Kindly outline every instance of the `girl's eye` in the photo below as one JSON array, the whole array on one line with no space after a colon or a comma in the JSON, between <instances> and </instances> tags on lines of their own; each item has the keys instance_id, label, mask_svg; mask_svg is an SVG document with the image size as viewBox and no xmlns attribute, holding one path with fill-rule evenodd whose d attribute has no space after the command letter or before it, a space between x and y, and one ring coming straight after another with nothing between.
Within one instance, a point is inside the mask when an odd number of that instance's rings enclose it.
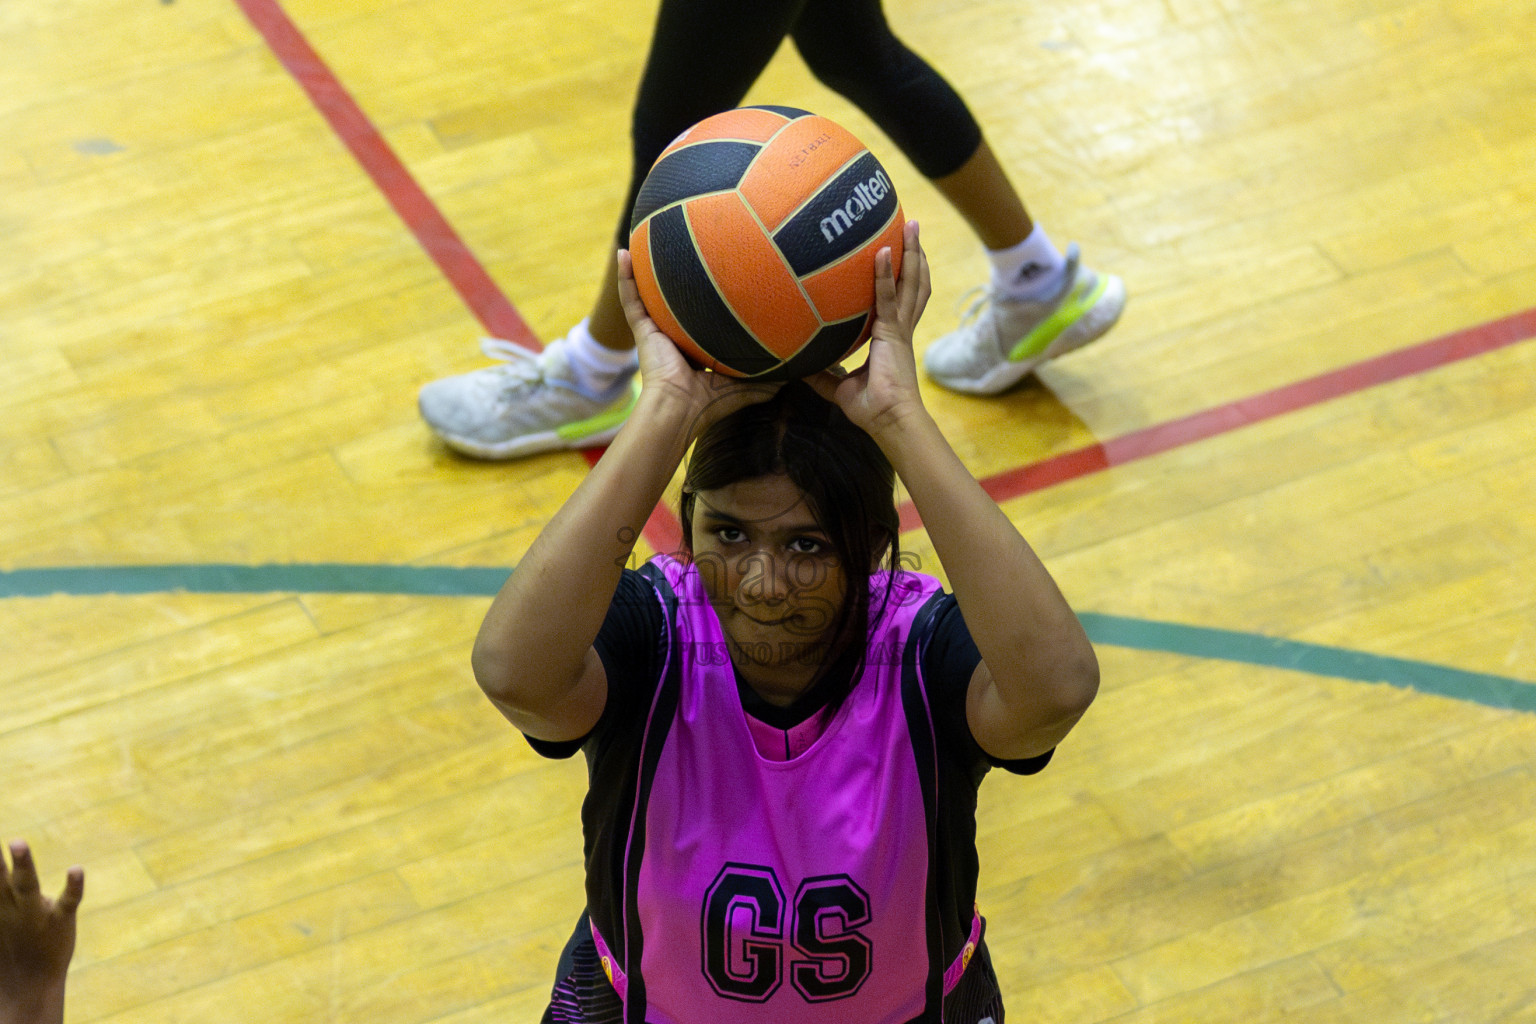
<instances>
[{"instance_id":1,"label":"girl's eye","mask_svg":"<svg viewBox=\"0 0 1536 1024\"><path fill-rule=\"evenodd\" d=\"M738 542L745 539L745 534L738 528L731 526L720 526L715 532L718 539L723 543L729 544Z\"/></svg>"},{"instance_id":2,"label":"girl's eye","mask_svg":"<svg viewBox=\"0 0 1536 1024\"><path fill-rule=\"evenodd\" d=\"M806 537L792 539L788 547L792 553L809 555L821 553L825 546L823 542L814 538Z\"/></svg>"}]
</instances>

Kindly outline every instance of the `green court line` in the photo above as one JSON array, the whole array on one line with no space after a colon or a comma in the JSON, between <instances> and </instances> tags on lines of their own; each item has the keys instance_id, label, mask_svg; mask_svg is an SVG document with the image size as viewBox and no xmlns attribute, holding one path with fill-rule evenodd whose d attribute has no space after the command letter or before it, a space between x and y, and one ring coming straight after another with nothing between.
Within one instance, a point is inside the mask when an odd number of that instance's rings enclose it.
<instances>
[{"instance_id":1,"label":"green court line","mask_svg":"<svg viewBox=\"0 0 1536 1024\"><path fill-rule=\"evenodd\" d=\"M122 595L170 592L209 593L337 593L488 597L495 594L512 570L498 567L395 566L335 563L242 566L214 564L23 569L0 572L0 599L16 597ZM1334 678L1387 685L1507 710L1536 713L1536 683L1427 663L1235 631L1086 612L1079 615L1091 639L1098 644L1281 669Z\"/></svg>"},{"instance_id":2,"label":"green court line","mask_svg":"<svg viewBox=\"0 0 1536 1024\"><path fill-rule=\"evenodd\" d=\"M1334 678L1388 685L1508 710L1536 713L1536 684L1507 677L1466 671L1445 666L1241 632L1082 612L1079 616L1094 643L1283 669Z\"/></svg>"}]
</instances>

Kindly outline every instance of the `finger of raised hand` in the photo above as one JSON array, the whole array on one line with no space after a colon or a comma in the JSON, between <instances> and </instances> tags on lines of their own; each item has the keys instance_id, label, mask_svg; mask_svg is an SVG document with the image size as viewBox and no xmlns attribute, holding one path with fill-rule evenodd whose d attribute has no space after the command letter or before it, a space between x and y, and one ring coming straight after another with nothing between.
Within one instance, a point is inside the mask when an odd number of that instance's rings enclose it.
<instances>
[{"instance_id":1,"label":"finger of raised hand","mask_svg":"<svg viewBox=\"0 0 1536 1024\"><path fill-rule=\"evenodd\" d=\"M638 332L654 328L640 295L634 276L631 254L626 250L620 249L617 253L617 281L621 306L632 329Z\"/></svg>"},{"instance_id":2,"label":"finger of raised hand","mask_svg":"<svg viewBox=\"0 0 1536 1024\"><path fill-rule=\"evenodd\" d=\"M900 284L904 308L910 311L911 322L915 325L922 315L931 294L931 280L930 269L926 254L920 243L918 221L907 221L903 233L904 246Z\"/></svg>"},{"instance_id":3,"label":"finger of raised hand","mask_svg":"<svg viewBox=\"0 0 1536 1024\"><path fill-rule=\"evenodd\" d=\"M892 251L888 247L879 249L875 257L875 305L877 317L883 320L893 319L898 314L899 288L894 269L894 263Z\"/></svg>"},{"instance_id":4,"label":"finger of raised hand","mask_svg":"<svg viewBox=\"0 0 1536 1024\"><path fill-rule=\"evenodd\" d=\"M875 256L875 318L872 329L872 340L911 344L911 324L903 314L901 291L894 272L891 250L883 247Z\"/></svg>"},{"instance_id":5,"label":"finger of raised hand","mask_svg":"<svg viewBox=\"0 0 1536 1024\"><path fill-rule=\"evenodd\" d=\"M13 864L10 877L11 886L18 895L24 897L34 897L40 893L40 887L38 877L29 846L23 840L10 843L10 850Z\"/></svg>"},{"instance_id":6,"label":"finger of raised hand","mask_svg":"<svg viewBox=\"0 0 1536 1024\"><path fill-rule=\"evenodd\" d=\"M675 348L674 343L654 321L645 306L634 274L632 256L627 250L620 249L617 253L617 282L621 305L643 363L648 349L663 341L664 348L671 351ZM652 356L666 361L670 358L666 355Z\"/></svg>"},{"instance_id":7,"label":"finger of raised hand","mask_svg":"<svg viewBox=\"0 0 1536 1024\"><path fill-rule=\"evenodd\" d=\"M659 378L664 375L687 374L689 368L671 340L651 318L640 295L634 276L631 255L627 250L620 249L617 253L617 283L621 305L635 341L643 378Z\"/></svg>"},{"instance_id":8,"label":"finger of raised hand","mask_svg":"<svg viewBox=\"0 0 1536 1024\"><path fill-rule=\"evenodd\" d=\"M56 902L56 908L66 916L73 916L82 902L84 893L85 875L83 867L73 866L68 870L64 888Z\"/></svg>"}]
</instances>

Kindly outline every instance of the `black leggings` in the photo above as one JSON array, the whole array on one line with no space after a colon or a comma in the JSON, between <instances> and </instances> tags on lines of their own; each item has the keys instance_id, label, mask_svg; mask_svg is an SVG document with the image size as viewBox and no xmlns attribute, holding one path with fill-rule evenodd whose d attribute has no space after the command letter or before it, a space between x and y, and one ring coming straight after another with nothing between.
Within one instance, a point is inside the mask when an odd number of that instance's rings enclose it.
<instances>
[{"instance_id":1,"label":"black leggings","mask_svg":"<svg viewBox=\"0 0 1536 1024\"><path fill-rule=\"evenodd\" d=\"M939 73L893 35L878 0L662 0L649 54L634 107L632 125L633 160L632 177L618 233L620 245L627 244L632 206L649 168L666 145L700 119L738 106L787 35L792 38L804 62L821 82L856 104L900 149L924 176L937 179L961 168L981 144L981 130L961 97Z\"/></svg>"}]
</instances>

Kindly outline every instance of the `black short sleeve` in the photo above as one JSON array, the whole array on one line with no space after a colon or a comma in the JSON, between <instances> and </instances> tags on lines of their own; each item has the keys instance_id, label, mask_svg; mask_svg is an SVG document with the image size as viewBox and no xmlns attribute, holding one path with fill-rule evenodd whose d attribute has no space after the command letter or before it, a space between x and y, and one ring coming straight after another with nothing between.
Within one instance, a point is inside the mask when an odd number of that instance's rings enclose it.
<instances>
[{"instance_id":1,"label":"black short sleeve","mask_svg":"<svg viewBox=\"0 0 1536 1024\"><path fill-rule=\"evenodd\" d=\"M593 735L601 734L610 722L638 712L654 690L660 671L664 630L663 611L653 587L640 573L626 569L621 576L603 623L592 645L605 669L608 695L603 712L591 735L564 742L550 742L524 736L530 746L542 756L557 759L569 758L579 751Z\"/></svg>"},{"instance_id":2,"label":"black short sleeve","mask_svg":"<svg viewBox=\"0 0 1536 1024\"><path fill-rule=\"evenodd\" d=\"M1021 775L1035 774L1044 769L1051 759L1054 750L1030 759L1004 760L990 757L975 741L966 718L966 696L970 680L981 658L953 595L945 594L936 613L923 658L923 672L932 693L936 725L959 750L965 751L973 762Z\"/></svg>"}]
</instances>

